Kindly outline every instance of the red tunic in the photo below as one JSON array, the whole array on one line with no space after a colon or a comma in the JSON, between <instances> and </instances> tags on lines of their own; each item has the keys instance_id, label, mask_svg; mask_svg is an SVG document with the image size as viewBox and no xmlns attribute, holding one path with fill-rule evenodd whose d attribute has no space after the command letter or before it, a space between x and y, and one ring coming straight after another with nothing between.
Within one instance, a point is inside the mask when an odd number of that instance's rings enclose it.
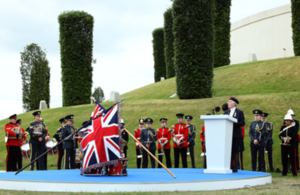
<instances>
[{"instance_id":1,"label":"red tunic","mask_svg":"<svg viewBox=\"0 0 300 195\"><path fill-rule=\"evenodd\" d=\"M135 132L134 136L139 142L140 140L141 129L137 129L133 132ZM134 148L139 149L139 147L136 141L135 140L136 146L136 147Z\"/></svg>"},{"instance_id":2,"label":"red tunic","mask_svg":"<svg viewBox=\"0 0 300 195\"><path fill-rule=\"evenodd\" d=\"M16 136L15 132L19 127L19 125L15 124L14 125L10 123L9 123L5 125L5 133L7 134L8 138L7 143L6 141L6 146L20 146L20 144L21 140L18 140ZM21 131L20 128L19 131Z\"/></svg>"},{"instance_id":3,"label":"red tunic","mask_svg":"<svg viewBox=\"0 0 300 195\"><path fill-rule=\"evenodd\" d=\"M188 146L187 139L189 132L189 128L186 128L186 124L182 123L183 124L176 124L173 126L174 132L175 136L176 134L177 139L180 139L184 142L180 145L183 147L187 147ZM174 141L173 144L173 148L178 148L178 146L175 142L175 139L173 133L172 136Z\"/></svg>"},{"instance_id":4,"label":"red tunic","mask_svg":"<svg viewBox=\"0 0 300 195\"><path fill-rule=\"evenodd\" d=\"M50 138L50 135L47 129L46 127L46 129L47 137ZM44 142L47 143L47 141Z\"/></svg>"},{"instance_id":5,"label":"red tunic","mask_svg":"<svg viewBox=\"0 0 300 195\"><path fill-rule=\"evenodd\" d=\"M171 148L170 143L171 136L171 132L169 128L165 127L166 128L162 128L158 129L157 136L158 145L158 149L162 149L161 148L160 142L161 143L165 144L164 149L169 149Z\"/></svg>"},{"instance_id":6,"label":"red tunic","mask_svg":"<svg viewBox=\"0 0 300 195\"><path fill-rule=\"evenodd\" d=\"M243 139L244 139L245 132L244 127L245 126L241 126Z\"/></svg>"},{"instance_id":7,"label":"red tunic","mask_svg":"<svg viewBox=\"0 0 300 195\"><path fill-rule=\"evenodd\" d=\"M25 131L22 127L21 129L22 133L23 133L22 137L23 137L21 141L20 139L20 146L22 146L23 142L23 141L27 140L26 136L25 135Z\"/></svg>"},{"instance_id":8,"label":"red tunic","mask_svg":"<svg viewBox=\"0 0 300 195\"><path fill-rule=\"evenodd\" d=\"M205 142L205 126L202 126L201 132L200 135L200 140L201 142ZM204 150L205 148L204 144L203 146L202 144L201 149Z\"/></svg>"}]
</instances>

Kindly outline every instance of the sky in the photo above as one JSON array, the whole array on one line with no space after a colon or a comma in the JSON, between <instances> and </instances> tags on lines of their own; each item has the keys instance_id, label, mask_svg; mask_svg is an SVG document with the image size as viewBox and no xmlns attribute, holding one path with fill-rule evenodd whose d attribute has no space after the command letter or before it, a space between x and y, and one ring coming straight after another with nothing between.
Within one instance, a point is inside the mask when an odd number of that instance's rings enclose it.
<instances>
[{"instance_id":1,"label":"sky","mask_svg":"<svg viewBox=\"0 0 300 195\"><path fill-rule=\"evenodd\" d=\"M103 89L106 99L109 99L111 91L117 91L121 94L154 83L154 68L152 41L152 31L156 28L163 27L163 14L167 8L171 7L172 3L170 0L89 0L82 1L77 0L0 0L0 104L0 121L15 113L19 114L23 112L22 103L22 83L20 71L20 52L24 51L24 47L32 43L37 43L41 48L46 50L47 56L51 70L50 93L51 98L50 103L51 108L62 107L62 90L60 60L59 29L58 16L65 11L77 10L86 12L90 14L94 17L93 47L93 57L98 62L93 65L93 89L99 86ZM231 15L231 22L233 23L251 15L270 9L290 3L290 0L232 0Z\"/></svg>"}]
</instances>

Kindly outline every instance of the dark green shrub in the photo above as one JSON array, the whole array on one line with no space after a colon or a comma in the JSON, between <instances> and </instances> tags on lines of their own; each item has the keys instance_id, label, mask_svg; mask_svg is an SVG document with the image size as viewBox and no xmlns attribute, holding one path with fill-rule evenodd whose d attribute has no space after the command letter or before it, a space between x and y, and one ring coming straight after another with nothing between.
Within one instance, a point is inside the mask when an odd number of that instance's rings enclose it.
<instances>
[{"instance_id":1,"label":"dark green shrub","mask_svg":"<svg viewBox=\"0 0 300 195\"><path fill-rule=\"evenodd\" d=\"M291 0L292 16L292 22L293 36L293 40L294 52L295 56L300 56L300 1L298 0Z\"/></svg>"},{"instance_id":2,"label":"dark green shrub","mask_svg":"<svg viewBox=\"0 0 300 195\"><path fill-rule=\"evenodd\" d=\"M173 22L172 9L170 8L166 10L166 11L164 14L164 40L165 54L166 72L166 78L171 78L175 76L174 59L174 49L173 45L174 41L173 28Z\"/></svg>"},{"instance_id":3,"label":"dark green shrub","mask_svg":"<svg viewBox=\"0 0 300 195\"><path fill-rule=\"evenodd\" d=\"M162 28L158 28L154 30L152 34L153 36L153 42L152 40L153 46L154 65L154 71L155 73L154 78L155 82L156 82L160 81L161 77L162 77L166 78L166 67L164 53L164 29Z\"/></svg>"}]
</instances>

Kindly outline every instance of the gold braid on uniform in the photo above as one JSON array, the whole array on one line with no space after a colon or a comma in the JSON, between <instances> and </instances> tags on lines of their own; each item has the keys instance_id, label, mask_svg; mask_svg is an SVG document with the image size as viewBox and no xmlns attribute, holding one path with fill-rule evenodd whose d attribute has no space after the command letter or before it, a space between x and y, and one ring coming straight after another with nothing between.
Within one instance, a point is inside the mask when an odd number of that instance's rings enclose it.
<instances>
[{"instance_id":1,"label":"gold braid on uniform","mask_svg":"<svg viewBox=\"0 0 300 195\"><path fill-rule=\"evenodd\" d=\"M195 126L193 126L193 130L191 131L189 131L189 135L191 135L192 137L192 135L195 131Z\"/></svg>"},{"instance_id":2,"label":"gold braid on uniform","mask_svg":"<svg viewBox=\"0 0 300 195\"><path fill-rule=\"evenodd\" d=\"M257 130L260 134L261 133L263 128L264 128L265 123L263 121L263 124L260 130L259 128L258 121L255 128L256 132Z\"/></svg>"},{"instance_id":3,"label":"gold braid on uniform","mask_svg":"<svg viewBox=\"0 0 300 195\"><path fill-rule=\"evenodd\" d=\"M157 131L155 130L154 129L155 133L154 135L148 128L148 134L153 138L157 135Z\"/></svg>"},{"instance_id":4,"label":"gold braid on uniform","mask_svg":"<svg viewBox=\"0 0 300 195\"><path fill-rule=\"evenodd\" d=\"M270 128L267 127L266 130L267 128L267 133L268 133L273 130L273 123L268 123L270 124Z\"/></svg>"}]
</instances>

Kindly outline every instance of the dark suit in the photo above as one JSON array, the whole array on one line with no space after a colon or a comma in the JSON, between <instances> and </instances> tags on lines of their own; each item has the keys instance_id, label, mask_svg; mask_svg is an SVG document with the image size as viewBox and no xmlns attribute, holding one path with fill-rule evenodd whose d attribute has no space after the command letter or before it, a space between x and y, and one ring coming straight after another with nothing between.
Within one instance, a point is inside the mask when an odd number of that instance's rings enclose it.
<instances>
[{"instance_id":1,"label":"dark suit","mask_svg":"<svg viewBox=\"0 0 300 195\"><path fill-rule=\"evenodd\" d=\"M123 149L124 157L127 158L127 152L128 146L127 146L129 139L128 133L124 130L124 127L121 127L122 140L123 139L124 140L123 145Z\"/></svg>"},{"instance_id":2,"label":"dark suit","mask_svg":"<svg viewBox=\"0 0 300 195\"><path fill-rule=\"evenodd\" d=\"M32 161L37 157L41 155L41 154L45 152L45 138L47 135L47 134L44 123L35 121L35 122L30 123L29 132L30 136L30 142L29 140L31 151L31 161ZM38 170L45 170L44 159L45 158L39 158L41 159L37 160L39 166ZM31 166L31 171L34 170L34 163L32 163ZM42 134L38 135L33 132L39 132ZM42 142L38 141L40 137L41 139L42 137ZM39 129L38 131L35 129Z\"/></svg>"},{"instance_id":3,"label":"dark suit","mask_svg":"<svg viewBox=\"0 0 300 195\"><path fill-rule=\"evenodd\" d=\"M155 130L153 129L143 129L141 132L140 139L141 143L146 147L147 142L148 143L151 143L148 149L155 157L155 153L156 147L155 141L157 141L157 134ZM142 168L148 168L148 154L144 149L143 147L141 148L142 152L143 160L142 164ZM155 162L154 158L153 158L149 155L150 156L151 164L152 168L155 168ZM150 135L152 134L153 136Z\"/></svg>"},{"instance_id":4,"label":"dark suit","mask_svg":"<svg viewBox=\"0 0 300 195\"><path fill-rule=\"evenodd\" d=\"M189 130L189 134L187 138L187 142L189 143L189 147L188 145L189 149L191 158L192 165L192 168L196 168L195 166L194 151L195 142L194 140L196 135L195 131L196 133L196 130L195 125L190 125L188 126Z\"/></svg>"},{"instance_id":5,"label":"dark suit","mask_svg":"<svg viewBox=\"0 0 300 195\"><path fill-rule=\"evenodd\" d=\"M244 146L242 133L242 129L241 127L245 125L245 120L243 111L240 110L236 108L232 116L232 117L237 119L237 123L234 123L233 126L233 132L232 149L231 166L231 170L232 168L233 172L237 172L237 166L239 162L239 152L244 150ZM226 110L224 113L224 115L231 115L231 110Z\"/></svg>"},{"instance_id":6,"label":"dark suit","mask_svg":"<svg viewBox=\"0 0 300 195\"><path fill-rule=\"evenodd\" d=\"M273 147L273 141L272 137L273 131L273 124L271 123L267 122L265 123L266 129L265 141L266 143L266 150L268 155L268 159L270 170L270 171L274 171L273 160L272 153L273 149L272 145Z\"/></svg>"},{"instance_id":7,"label":"dark suit","mask_svg":"<svg viewBox=\"0 0 300 195\"><path fill-rule=\"evenodd\" d=\"M252 165L252 171L256 171L257 151L259 154L259 165L260 169L264 172L266 172L265 165L264 153L264 149L266 145L265 141L266 131L266 127L264 122L260 121L253 121L250 125L249 132L250 140L251 138L250 145L251 149ZM254 140L258 140L258 144L256 145L254 144Z\"/></svg>"},{"instance_id":8,"label":"dark suit","mask_svg":"<svg viewBox=\"0 0 300 195\"><path fill-rule=\"evenodd\" d=\"M61 144L57 146L58 148L58 156L57 165L57 169L60 170L61 168L62 157L64 156L63 144ZM58 144L61 140L60 136L61 134L61 129L63 128L59 128L56 133L53 137L57 140L57 142Z\"/></svg>"},{"instance_id":9,"label":"dark suit","mask_svg":"<svg viewBox=\"0 0 300 195\"><path fill-rule=\"evenodd\" d=\"M73 136L71 136L65 140L63 144L63 149L65 150L64 163L64 169L75 169L75 160L76 148L78 148L77 143L77 141L73 141ZM76 131L76 129L74 126L66 125L61 129L61 139L64 139Z\"/></svg>"}]
</instances>

